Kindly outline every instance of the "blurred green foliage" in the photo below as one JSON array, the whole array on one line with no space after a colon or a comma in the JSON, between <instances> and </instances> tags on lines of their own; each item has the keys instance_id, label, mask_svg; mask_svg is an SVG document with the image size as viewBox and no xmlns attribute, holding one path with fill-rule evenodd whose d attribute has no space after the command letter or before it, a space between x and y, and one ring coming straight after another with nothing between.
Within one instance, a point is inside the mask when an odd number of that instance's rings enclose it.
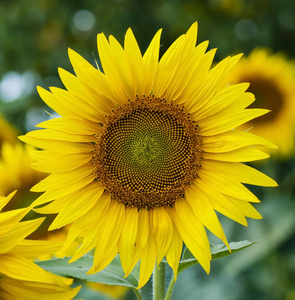
<instances>
[{"instance_id":1,"label":"blurred green foliage","mask_svg":"<svg viewBox=\"0 0 295 300\"><path fill-rule=\"evenodd\" d=\"M62 85L58 77L58 66L72 72L67 53L67 47L73 48L95 66L95 59L99 60L96 45L96 33L104 32L107 36L113 34L122 44L127 27L132 27L142 51L145 51L151 39L159 28L163 28L161 53L163 53L178 36L185 32L194 21L199 21L199 41L210 40L209 48L218 48L216 57L217 61L229 55L243 52L247 54L256 46L270 47L274 52L283 51L292 60L295 56L295 9L294 0L206 0L173 0L169 1L157 0L89 0L85 1L29 0L0 0L0 112L23 133L33 129L34 125L48 118L45 110L52 112L40 99L35 88L37 84L45 88ZM256 207L264 217L264 221L250 221L247 231L221 218L229 241L246 239L253 240L263 238L262 242L249 250L227 259L212 263L212 271L209 277L197 267L189 269L181 275L177 283L174 299L236 299L295 300L295 201L294 197L295 169L295 159L282 162L271 161L260 167L266 169L266 174L273 174L281 188L258 190L263 203Z\"/></svg>"}]
</instances>

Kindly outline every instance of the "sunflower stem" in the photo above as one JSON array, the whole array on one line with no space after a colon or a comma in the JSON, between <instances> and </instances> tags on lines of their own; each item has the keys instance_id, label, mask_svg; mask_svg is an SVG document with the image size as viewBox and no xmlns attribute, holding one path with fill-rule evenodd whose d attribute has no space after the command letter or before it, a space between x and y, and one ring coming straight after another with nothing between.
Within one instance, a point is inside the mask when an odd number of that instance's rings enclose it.
<instances>
[{"instance_id":1,"label":"sunflower stem","mask_svg":"<svg viewBox=\"0 0 295 300\"><path fill-rule=\"evenodd\" d=\"M158 267L156 263L154 269L153 274L153 300L163 300L165 296L165 264L161 262Z\"/></svg>"},{"instance_id":2,"label":"sunflower stem","mask_svg":"<svg viewBox=\"0 0 295 300\"><path fill-rule=\"evenodd\" d=\"M134 292L138 300L142 300L141 296L138 290L134 289L132 289Z\"/></svg>"},{"instance_id":3,"label":"sunflower stem","mask_svg":"<svg viewBox=\"0 0 295 300\"><path fill-rule=\"evenodd\" d=\"M172 295L173 289L176 281L173 275L172 277L169 284L166 295L165 296L164 300L170 300Z\"/></svg>"}]
</instances>

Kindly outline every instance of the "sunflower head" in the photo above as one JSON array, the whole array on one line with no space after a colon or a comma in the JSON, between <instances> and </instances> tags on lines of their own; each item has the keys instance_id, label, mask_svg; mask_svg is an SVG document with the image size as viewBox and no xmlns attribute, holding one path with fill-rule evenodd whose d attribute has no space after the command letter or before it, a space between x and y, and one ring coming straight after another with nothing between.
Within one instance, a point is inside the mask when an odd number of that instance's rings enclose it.
<instances>
[{"instance_id":1,"label":"sunflower head","mask_svg":"<svg viewBox=\"0 0 295 300\"><path fill-rule=\"evenodd\" d=\"M282 157L288 157L294 153L295 114L295 63L287 60L282 53L272 54L269 49L261 48L257 48L252 51L248 57L242 58L239 64L237 64L231 73L230 76L234 83L245 82L250 82L249 91L253 93L256 97L256 101L250 106L254 108L259 107L269 109L270 113L246 123L242 128L247 129L251 128L250 132L260 135L277 144L279 150L274 153Z\"/></svg>"},{"instance_id":2,"label":"sunflower head","mask_svg":"<svg viewBox=\"0 0 295 300\"><path fill-rule=\"evenodd\" d=\"M184 108L162 99L157 98L152 95L135 98L135 102L129 99L127 103L115 109L107 116L95 143L95 148L92 160L97 180L103 184L114 200L122 203L127 207L132 207L152 209L158 207L166 207L172 205L184 192L185 187L197 176L197 170L200 166L201 160L201 139L197 132L198 127L188 114L184 113Z\"/></svg>"},{"instance_id":3,"label":"sunflower head","mask_svg":"<svg viewBox=\"0 0 295 300\"><path fill-rule=\"evenodd\" d=\"M265 109L247 109L254 101L254 95L246 91L250 84L230 84L231 80L225 82L229 72L239 59L240 55L226 58L211 69L216 49L206 52L208 41L196 46L197 26L195 22L188 31L174 42L159 60L160 35L162 30L157 32L146 51L142 54L131 29L127 30L123 48L112 35L108 39L102 34L98 35L98 49L102 70L97 69L72 50L68 51L76 75L60 70L60 76L67 90L52 88L48 91L38 87L39 93L43 100L61 116L39 124L44 129L30 132L20 139L41 149L32 153L37 161L33 167L50 175L32 188L36 192L45 192L33 204L39 213L56 213L57 217L51 225L50 230L72 223L65 246L69 246L77 236L83 237L83 242L70 261L75 260L94 248L95 252L93 266L87 274L98 272L107 266L119 252L123 269L127 276L140 259L140 276L139 287L143 286L151 275L155 262L159 264L165 256L176 275L183 244L187 246L209 274L211 257L209 244L205 228L209 229L227 245L227 241L215 210L242 224L247 225L246 217L262 218L249 202L260 202L242 183L269 186L277 185L271 178L242 163L270 157L256 147L277 148L273 144L250 133L234 129L244 123L267 113ZM48 203L41 208L37 206Z\"/></svg>"}]
</instances>

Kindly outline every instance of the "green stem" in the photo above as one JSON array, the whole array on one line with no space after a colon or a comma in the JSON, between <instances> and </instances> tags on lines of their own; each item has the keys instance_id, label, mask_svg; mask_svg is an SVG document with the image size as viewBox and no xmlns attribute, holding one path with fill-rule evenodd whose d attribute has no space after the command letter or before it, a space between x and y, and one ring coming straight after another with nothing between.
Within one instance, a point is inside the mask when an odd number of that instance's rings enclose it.
<instances>
[{"instance_id":1,"label":"green stem","mask_svg":"<svg viewBox=\"0 0 295 300\"><path fill-rule=\"evenodd\" d=\"M134 292L138 300L142 300L141 296L138 290L136 289L132 289Z\"/></svg>"},{"instance_id":2,"label":"green stem","mask_svg":"<svg viewBox=\"0 0 295 300\"><path fill-rule=\"evenodd\" d=\"M165 296L164 300L170 300L171 298L173 289L176 281L175 280L174 276L172 276L168 287L167 292Z\"/></svg>"},{"instance_id":3,"label":"green stem","mask_svg":"<svg viewBox=\"0 0 295 300\"><path fill-rule=\"evenodd\" d=\"M153 273L153 300L163 300L165 296L165 264L161 262L159 265L159 269L156 263L155 265Z\"/></svg>"}]
</instances>

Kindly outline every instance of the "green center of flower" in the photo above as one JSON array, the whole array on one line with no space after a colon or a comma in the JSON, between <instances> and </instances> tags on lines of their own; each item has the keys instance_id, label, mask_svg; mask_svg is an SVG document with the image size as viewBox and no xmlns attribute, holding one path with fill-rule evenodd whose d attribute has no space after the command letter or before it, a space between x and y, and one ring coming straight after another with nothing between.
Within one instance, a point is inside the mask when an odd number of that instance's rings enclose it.
<instances>
[{"instance_id":1,"label":"green center of flower","mask_svg":"<svg viewBox=\"0 0 295 300\"><path fill-rule=\"evenodd\" d=\"M129 206L152 209L156 207L168 206L173 204L184 192L185 186L189 184L196 175L201 162L200 136L196 133L198 128L191 119L189 115L184 113L183 109L168 103L162 99L144 97L135 101L129 102L113 111L106 119L101 132L97 136L97 140L92 161L95 168L97 180L103 183L107 192L111 193L112 198Z\"/></svg>"}]
</instances>

